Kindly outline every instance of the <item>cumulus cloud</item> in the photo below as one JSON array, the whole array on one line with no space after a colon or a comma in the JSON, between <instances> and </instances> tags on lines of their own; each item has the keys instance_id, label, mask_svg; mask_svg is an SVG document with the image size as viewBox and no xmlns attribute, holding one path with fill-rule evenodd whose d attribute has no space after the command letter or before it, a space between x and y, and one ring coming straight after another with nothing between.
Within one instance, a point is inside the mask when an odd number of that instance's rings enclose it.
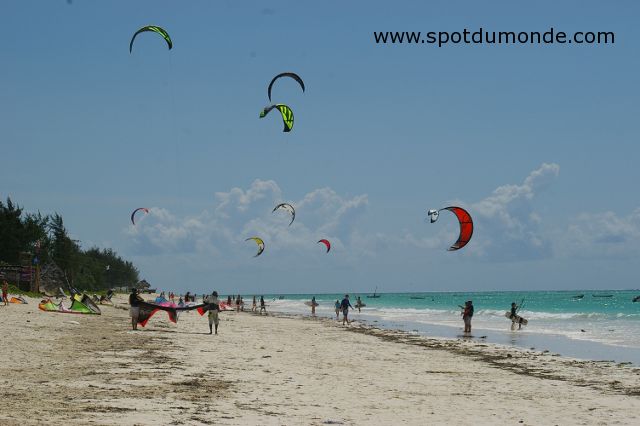
<instances>
[{"instance_id":1,"label":"cumulus cloud","mask_svg":"<svg viewBox=\"0 0 640 426\"><path fill-rule=\"evenodd\" d=\"M562 256L585 258L597 257L599 258L611 256L621 258L637 257L640 252L640 208L637 208L628 215L622 217L611 211L602 212L582 213L576 216L558 238L558 253Z\"/></svg>"},{"instance_id":2,"label":"cumulus cloud","mask_svg":"<svg viewBox=\"0 0 640 426\"><path fill-rule=\"evenodd\" d=\"M359 195L351 197L342 196L329 188L316 189L303 196L301 200L284 199L281 189L274 181L257 179L247 188L233 188L226 192L215 193L211 209L185 217L177 217L164 208L151 208L149 214L140 218L135 226L130 226L126 231L137 253L146 255L203 253L213 258L230 258L237 254L245 255L251 253L253 247L244 241L247 237L258 236L264 240L269 252L279 252L323 251L314 245L321 238L328 238L332 244L332 251L341 251L352 242L359 218L363 215L368 205L367 195ZM295 206L297 215L294 224L289 227L290 218L287 212L281 211L272 212L273 207L279 202L290 202Z\"/></svg>"},{"instance_id":3,"label":"cumulus cloud","mask_svg":"<svg viewBox=\"0 0 640 426\"><path fill-rule=\"evenodd\" d=\"M558 164L552 163L544 163L537 169L531 172L520 185L514 184L504 185L497 188L487 197L469 206L474 213L476 237L473 246L469 245L470 251L498 260L519 260L549 257L552 253L551 239L541 233L542 216L537 213L534 208L534 200L537 195L551 185L559 174L560 168Z\"/></svg>"}]
</instances>

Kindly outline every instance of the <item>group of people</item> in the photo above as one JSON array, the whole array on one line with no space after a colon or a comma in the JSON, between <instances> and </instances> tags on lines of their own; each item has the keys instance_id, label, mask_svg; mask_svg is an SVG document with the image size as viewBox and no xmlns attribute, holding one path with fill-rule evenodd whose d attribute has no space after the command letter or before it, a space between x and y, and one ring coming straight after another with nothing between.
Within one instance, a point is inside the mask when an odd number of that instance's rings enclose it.
<instances>
[{"instance_id":1,"label":"group of people","mask_svg":"<svg viewBox=\"0 0 640 426\"><path fill-rule=\"evenodd\" d=\"M466 301L464 306L459 306L462 310L461 314L464 322L464 333L471 333L471 321L474 314L474 309L473 302L470 300ZM514 302L511 304L511 308L509 317L514 323L518 322L518 329L521 329L523 322L526 323L517 313L521 307Z\"/></svg>"}]
</instances>

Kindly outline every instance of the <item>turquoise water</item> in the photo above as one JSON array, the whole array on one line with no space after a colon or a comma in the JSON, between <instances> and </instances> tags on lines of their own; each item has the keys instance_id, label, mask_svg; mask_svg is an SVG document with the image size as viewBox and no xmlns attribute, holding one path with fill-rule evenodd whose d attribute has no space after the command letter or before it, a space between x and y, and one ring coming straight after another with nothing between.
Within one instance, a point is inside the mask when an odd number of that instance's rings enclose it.
<instances>
[{"instance_id":1,"label":"turquoise water","mask_svg":"<svg viewBox=\"0 0 640 426\"><path fill-rule=\"evenodd\" d=\"M353 311L351 318L364 320L384 326L446 337L455 337L460 334L463 326L458 305L464 305L465 300L472 300L475 308L475 314L472 322L474 333L487 335L495 341L506 341L525 347L535 341L537 345L561 340L564 350L584 358L597 359L614 352L626 354L617 358L640 363L640 340L637 335L640 330L640 302L632 302L633 298L640 295L640 290L608 291L581 290L573 291L493 292L383 293L380 298L368 298L366 294L350 294L351 304L355 306L358 295L366 306L360 313ZM311 294L293 295L268 295L271 310L292 313L309 314L310 308L302 303L311 299ZM343 298L345 294L315 294L316 300L320 305L317 309L317 315L335 316L333 304ZM518 314L529 320L529 324L520 331L511 331L511 321L504 316L513 302L523 306ZM594 355L588 351L604 355Z\"/></svg>"}]
</instances>

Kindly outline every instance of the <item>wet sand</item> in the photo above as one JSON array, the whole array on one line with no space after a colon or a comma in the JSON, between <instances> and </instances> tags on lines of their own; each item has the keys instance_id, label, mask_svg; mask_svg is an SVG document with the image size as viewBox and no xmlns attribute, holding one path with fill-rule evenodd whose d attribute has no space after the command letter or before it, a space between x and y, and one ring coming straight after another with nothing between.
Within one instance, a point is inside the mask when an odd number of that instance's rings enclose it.
<instances>
[{"instance_id":1,"label":"wet sand","mask_svg":"<svg viewBox=\"0 0 640 426\"><path fill-rule=\"evenodd\" d=\"M158 312L143 330L132 332L124 296L117 297L116 306L102 306L103 316L91 316L40 312L35 299L29 299L30 304L0 307L0 319L3 325L3 343L0 347L0 425L48 424L226 424L235 425L258 424L521 424L640 424L640 369L608 362L579 361L547 353L511 349L475 341L432 339L397 331L391 331L355 324L347 328L333 320L294 316L267 316L230 312L221 313L220 335L209 336L206 316L201 317L194 311L182 314L177 325L169 322L165 312Z\"/></svg>"}]
</instances>

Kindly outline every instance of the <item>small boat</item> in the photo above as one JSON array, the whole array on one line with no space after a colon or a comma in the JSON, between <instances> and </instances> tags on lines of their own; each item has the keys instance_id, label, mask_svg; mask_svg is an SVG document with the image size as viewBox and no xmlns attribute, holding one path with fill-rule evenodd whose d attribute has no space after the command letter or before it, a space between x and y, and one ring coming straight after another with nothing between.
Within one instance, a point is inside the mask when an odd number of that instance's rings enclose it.
<instances>
[{"instance_id":1,"label":"small boat","mask_svg":"<svg viewBox=\"0 0 640 426\"><path fill-rule=\"evenodd\" d=\"M425 299L425 297L417 296L410 296L410 299Z\"/></svg>"},{"instance_id":2,"label":"small boat","mask_svg":"<svg viewBox=\"0 0 640 426\"><path fill-rule=\"evenodd\" d=\"M367 298L380 298L380 295L375 293L377 293L377 286L375 290L374 289L374 294L372 295L367 295Z\"/></svg>"},{"instance_id":3,"label":"small boat","mask_svg":"<svg viewBox=\"0 0 640 426\"><path fill-rule=\"evenodd\" d=\"M579 294L581 295L576 295L572 296L572 299L582 299L584 296L584 294Z\"/></svg>"},{"instance_id":4,"label":"small boat","mask_svg":"<svg viewBox=\"0 0 640 426\"><path fill-rule=\"evenodd\" d=\"M608 298L613 297L613 295L598 295L594 294L591 296L595 297Z\"/></svg>"},{"instance_id":5,"label":"small boat","mask_svg":"<svg viewBox=\"0 0 640 426\"><path fill-rule=\"evenodd\" d=\"M633 298L632 301L633 302L640 302L640 296L637 296Z\"/></svg>"}]
</instances>

